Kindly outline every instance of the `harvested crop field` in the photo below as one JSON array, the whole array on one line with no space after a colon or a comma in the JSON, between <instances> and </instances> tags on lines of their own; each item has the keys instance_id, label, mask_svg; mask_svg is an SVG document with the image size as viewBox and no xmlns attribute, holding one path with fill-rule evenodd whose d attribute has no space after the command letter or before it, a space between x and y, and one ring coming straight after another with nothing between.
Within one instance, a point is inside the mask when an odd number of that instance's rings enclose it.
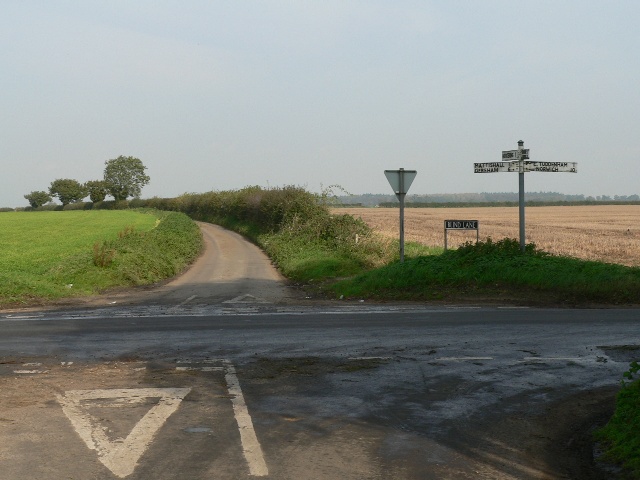
<instances>
[{"instance_id":1,"label":"harvested crop field","mask_svg":"<svg viewBox=\"0 0 640 480\"><path fill-rule=\"evenodd\" d=\"M598 205L594 206L559 206L527 207L525 214L527 243L533 242L540 248L550 253L631 266L640 266L640 205ZM479 233L481 241L490 236L494 241L504 238L519 238L519 220L517 207L475 207L471 208L405 208L405 240L432 246L444 246L444 219L479 220ZM333 213L346 213L361 218L376 231L389 238L398 238L399 210L392 208L338 208ZM450 231L448 233L448 247L455 247L467 241L476 241L476 231Z\"/></svg>"}]
</instances>

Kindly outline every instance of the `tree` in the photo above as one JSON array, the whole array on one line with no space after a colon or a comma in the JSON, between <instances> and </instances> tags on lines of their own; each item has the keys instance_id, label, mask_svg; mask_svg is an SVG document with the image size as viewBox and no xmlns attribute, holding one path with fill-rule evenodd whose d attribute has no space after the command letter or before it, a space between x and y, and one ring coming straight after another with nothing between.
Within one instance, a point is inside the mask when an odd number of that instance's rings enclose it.
<instances>
[{"instance_id":1,"label":"tree","mask_svg":"<svg viewBox=\"0 0 640 480\"><path fill-rule=\"evenodd\" d=\"M74 203L80 201L87 196L87 192L84 186L77 181L72 179L57 179L52 182L48 192L53 196L56 196L64 206L70 203Z\"/></svg>"},{"instance_id":2,"label":"tree","mask_svg":"<svg viewBox=\"0 0 640 480\"><path fill-rule=\"evenodd\" d=\"M113 196L116 201L121 200L125 200L129 197L139 198L142 187L149 183L150 179L145 173L146 168L140 159L133 157L118 156L118 158L109 160L105 162L104 179L109 194Z\"/></svg>"},{"instance_id":3,"label":"tree","mask_svg":"<svg viewBox=\"0 0 640 480\"><path fill-rule=\"evenodd\" d=\"M29 204L34 208L37 208L51 201L52 201L52 197L48 193L44 191L33 191L23 197L28 200Z\"/></svg>"},{"instance_id":4,"label":"tree","mask_svg":"<svg viewBox=\"0 0 640 480\"><path fill-rule=\"evenodd\" d=\"M108 193L107 186L105 182L100 180L95 180L93 181L87 181L84 186L90 197L91 202L95 203L103 201Z\"/></svg>"}]
</instances>

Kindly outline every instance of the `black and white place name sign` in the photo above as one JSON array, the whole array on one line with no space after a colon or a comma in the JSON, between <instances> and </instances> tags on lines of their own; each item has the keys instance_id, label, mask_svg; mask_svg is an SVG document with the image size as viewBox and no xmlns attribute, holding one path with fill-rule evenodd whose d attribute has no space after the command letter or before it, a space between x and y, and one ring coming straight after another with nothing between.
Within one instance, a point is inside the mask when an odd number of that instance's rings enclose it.
<instances>
[{"instance_id":1,"label":"black and white place name sign","mask_svg":"<svg viewBox=\"0 0 640 480\"><path fill-rule=\"evenodd\" d=\"M445 229L450 230L478 230L479 226L479 220L444 220Z\"/></svg>"}]
</instances>

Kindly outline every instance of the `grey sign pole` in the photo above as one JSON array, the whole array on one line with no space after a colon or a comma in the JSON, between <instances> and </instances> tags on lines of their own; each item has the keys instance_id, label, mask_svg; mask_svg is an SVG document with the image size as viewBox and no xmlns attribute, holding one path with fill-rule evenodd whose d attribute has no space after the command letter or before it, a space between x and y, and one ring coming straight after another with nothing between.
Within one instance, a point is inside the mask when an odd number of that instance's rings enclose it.
<instances>
[{"instance_id":1,"label":"grey sign pole","mask_svg":"<svg viewBox=\"0 0 640 480\"><path fill-rule=\"evenodd\" d=\"M523 253L525 250L525 194L524 157L526 156L521 153L523 149L524 142L521 139L518 143L518 150L520 153L519 166L518 164L519 174L519 226L520 248Z\"/></svg>"},{"instance_id":2,"label":"grey sign pole","mask_svg":"<svg viewBox=\"0 0 640 480\"><path fill-rule=\"evenodd\" d=\"M398 170L385 170L384 172L400 203L399 236L400 236L400 262L404 263L404 202L406 194L417 173L415 170L405 170L403 167Z\"/></svg>"},{"instance_id":3,"label":"grey sign pole","mask_svg":"<svg viewBox=\"0 0 640 480\"><path fill-rule=\"evenodd\" d=\"M518 150L502 151L502 162L496 162L474 163L474 173L519 172L519 224L520 248L524 253L526 244L525 241L525 195L524 176L525 172L562 172L577 173L577 162L543 162L529 161L529 149L523 149L524 143L521 139L518 143Z\"/></svg>"},{"instance_id":4,"label":"grey sign pole","mask_svg":"<svg viewBox=\"0 0 640 480\"><path fill-rule=\"evenodd\" d=\"M404 169L400 169L399 181L400 191L398 194L399 202L400 202L399 213L400 214L399 225L400 254L400 262L403 263L404 261L404 202L406 194L401 192L405 192L404 183Z\"/></svg>"}]
</instances>

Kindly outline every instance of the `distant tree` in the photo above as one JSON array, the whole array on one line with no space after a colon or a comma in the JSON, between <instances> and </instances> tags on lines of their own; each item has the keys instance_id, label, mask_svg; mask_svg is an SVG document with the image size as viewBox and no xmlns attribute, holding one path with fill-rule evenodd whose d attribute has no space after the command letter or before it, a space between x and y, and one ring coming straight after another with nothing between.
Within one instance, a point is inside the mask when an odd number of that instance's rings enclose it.
<instances>
[{"instance_id":1,"label":"distant tree","mask_svg":"<svg viewBox=\"0 0 640 480\"><path fill-rule=\"evenodd\" d=\"M95 203L103 201L108 193L106 182L101 180L87 181L84 186L90 197L91 202Z\"/></svg>"},{"instance_id":2,"label":"distant tree","mask_svg":"<svg viewBox=\"0 0 640 480\"><path fill-rule=\"evenodd\" d=\"M145 173L146 168L140 159L133 157L118 156L118 158L109 160L105 162L106 166L104 172L104 181L109 194L113 196L116 201L125 200L129 197L139 198L142 187L149 183L150 179Z\"/></svg>"},{"instance_id":3,"label":"distant tree","mask_svg":"<svg viewBox=\"0 0 640 480\"><path fill-rule=\"evenodd\" d=\"M52 196L56 196L64 206L70 203L74 203L80 201L87 196L87 192L84 186L75 180L71 179L57 179L50 184L49 192Z\"/></svg>"},{"instance_id":4,"label":"distant tree","mask_svg":"<svg viewBox=\"0 0 640 480\"><path fill-rule=\"evenodd\" d=\"M33 191L23 197L27 199L32 208L36 208L40 207L49 202L52 201L52 197L47 192L43 191Z\"/></svg>"}]
</instances>

